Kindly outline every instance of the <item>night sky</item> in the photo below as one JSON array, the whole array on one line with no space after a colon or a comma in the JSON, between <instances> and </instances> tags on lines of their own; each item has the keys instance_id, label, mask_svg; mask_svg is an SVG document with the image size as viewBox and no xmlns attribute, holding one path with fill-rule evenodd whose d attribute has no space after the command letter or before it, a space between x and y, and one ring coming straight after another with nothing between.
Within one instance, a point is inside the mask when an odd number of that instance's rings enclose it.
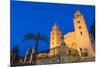
<instances>
[{"instance_id":1,"label":"night sky","mask_svg":"<svg viewBox=\"0 0 100 67\"><path fill-rule=\"evenodd\" d=\"M47 3L33 2L25 2L15 1L11 1L11 48L13 48L16 44L19 47L20 51L20 55L25 55L26 50L27 48L31 48L33 45L33 47L35 46L35 42L31 40L25 41L23 41L24 37L27 33L31 33L40 32L40 34L42 34L46 35L47 38L48 36L48 42L50 37L50 32L52 28L52 27L56 22L59 27L63 34L63 35L69 32L70 32L74 31L74 27L73 23L74 13L78 10L80 10L83 15L84 15L86 21L87 27L88 25L88 30L90 30L90 27L95 20L95 8L94 6L80 5L64 4ZM41 51L49 49L50 44L48 44L44 42L40 41L39 43L39 47L38 50Z\"/></svg>"}]
</instances>

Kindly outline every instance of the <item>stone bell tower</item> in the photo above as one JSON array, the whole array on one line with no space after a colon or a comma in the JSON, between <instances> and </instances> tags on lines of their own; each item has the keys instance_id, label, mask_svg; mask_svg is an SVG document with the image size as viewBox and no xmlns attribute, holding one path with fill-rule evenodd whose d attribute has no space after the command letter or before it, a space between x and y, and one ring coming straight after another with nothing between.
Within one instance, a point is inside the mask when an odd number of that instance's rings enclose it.
<instances>
[{"instance_id":1,"label":"stone bell tower","mask_svg":"<svg viewBox=\"0 0 100 67\"><path fill-rule=\"evenodd\" d=\"M60 38L62 38L62 34L60 30L59 29L58 25L55 23L55 24L52 28L51 32L50 33L50 56L52 56L60 54L60 47L62 39Z\"/></svg>"},{"instance_id":2,"label":"stone bell tower","mask_svg":"<svg viewBox=\"0 0 100 67\"><path fill-rule=\"evenodd\" d=\"M74 24L75 34L75 38L78 48L79 54L82 56L86 56L93 57L94 56L94 52L92 46L91 40L90 39L88 30L85 22L86 22L84 18L83 14L80 13L80 11L77 11L74 15L74 20L73 18Z\"/></svg>"}]
</instances>

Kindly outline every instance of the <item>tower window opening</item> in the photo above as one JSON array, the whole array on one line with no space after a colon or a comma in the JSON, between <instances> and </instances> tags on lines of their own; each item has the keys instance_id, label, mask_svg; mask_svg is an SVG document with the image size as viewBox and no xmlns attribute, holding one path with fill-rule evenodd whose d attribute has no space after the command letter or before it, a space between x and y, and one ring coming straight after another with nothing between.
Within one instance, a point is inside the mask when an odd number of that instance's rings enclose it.
<instances>
[{"instance_id":1,"label":"tower window opening","mask_svg":"<svg viewBox=\"0 0 100 67\"><path fill-rule=\"evenodd\" d=\"M54 40L54 36L52 39Z\"/></svg>"},{"instance_id":2,"label":"tower window opening","mask_svg":"<svg viewBox=\"0 0 100 67\"><path fill-rule=\"evenodd\" d=\"M76 17L79 17L81 15L77 14Z\"/></svg>"},{"instance_id":3,"label":"tower window opening","mask_svg":"<svg viewBox=\"0 0 100 67\"><path fill-rule=\"evenodd\" d=\"M77 21L78 25L80 22L81 21Z\"/></svg>"},{"instance_id":4,"label":"tower window opening","mask_svg":"<svg viewBox=\"0 0 100 67\"><path fill-rule=\"evenodd\" d=\"M54 35L54 33L51 34Z\"/></svg>"},{"instance_id":5,"label":"tower window opening","mask_svg":"<svg viewBox=\"0 0 100 67\"><path fill-rule=\"evenodd\" d=\"M81 35L84 35L82 34L84 33L80 32Z\"/></svg>"},{"instance_id":6,"label":"tower window opening","mask_svg":"<svg viewBox=\"0 0 100 67\"><path fill-rule=\"evenodd\" d=\"M79 26L79 30L80 29L83 27Z\"/></svg>"},{"instance_id":7,"label":"tower window opening","mask_svg":"<svg viewBox=\"0 0 100 67\"><path fill-rule=\"evenodd\" d=\"M54 42L51 43L54 45Z\"/></svg>"}]
</instances>

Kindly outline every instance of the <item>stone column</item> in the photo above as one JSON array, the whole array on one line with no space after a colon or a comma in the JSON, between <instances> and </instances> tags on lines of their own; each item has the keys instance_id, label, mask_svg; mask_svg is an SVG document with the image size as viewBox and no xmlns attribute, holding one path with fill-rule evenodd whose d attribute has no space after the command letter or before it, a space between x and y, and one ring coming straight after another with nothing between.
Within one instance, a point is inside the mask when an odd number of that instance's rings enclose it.
<instances>
[{"instance_id":1,"label":"stone column","mask_svg":"<svg viewBox=\"0 0 100 67\"><path fill-rule=\"evenodd\" d=\"M28 53L29 49L28 47L24 60L23 64L24 63L26 63Z\"/></svg>"},{"instance_id":2,"label":"stone column","mask_svg":"<svg viewBox=\"0 0 100 67\"><path fill-rule=\"evenodd\" d=\"M66 63L67 61L67 54L65 44L63 38L62 39L61 49L60 58L60 63Z\"/></svg>"},{"instance_id":3,"label":"stone column","mask_svg":"<svg viewBox=\"0 0 100 67\"><path fill-rule=\"evenodd\" d=\"M35 51L34 48L32 48L32 52L30 58L29 63L32 63L33 55Z\"/></svg>"}]
</instances>

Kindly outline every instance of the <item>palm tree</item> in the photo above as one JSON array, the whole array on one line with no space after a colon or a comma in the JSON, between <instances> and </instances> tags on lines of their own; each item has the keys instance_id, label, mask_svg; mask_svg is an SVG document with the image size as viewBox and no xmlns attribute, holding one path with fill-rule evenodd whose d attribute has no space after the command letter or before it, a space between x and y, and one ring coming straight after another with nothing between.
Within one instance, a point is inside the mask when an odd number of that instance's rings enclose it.
<instances>
[{"instance_id":1,"label":"palm tree","mask_svg":"<svg viewBox=\"0 0 100 67\"><path fill-rule=\"evenodd\" d=\"M35 49L34 60L34 64L36 64L36 58L38 47L39 40L40 41L46 41L44 42L48 43L47 37L44 36L46 35L40 35L39 31L38 33L34 33L33 35L33 33L29 33L24 37L24 41L28 40L32 40L35 41L36 45L35 44ZM33 56L33 55L32 54L32 56Z\"/></svg>"}]
</instances>

